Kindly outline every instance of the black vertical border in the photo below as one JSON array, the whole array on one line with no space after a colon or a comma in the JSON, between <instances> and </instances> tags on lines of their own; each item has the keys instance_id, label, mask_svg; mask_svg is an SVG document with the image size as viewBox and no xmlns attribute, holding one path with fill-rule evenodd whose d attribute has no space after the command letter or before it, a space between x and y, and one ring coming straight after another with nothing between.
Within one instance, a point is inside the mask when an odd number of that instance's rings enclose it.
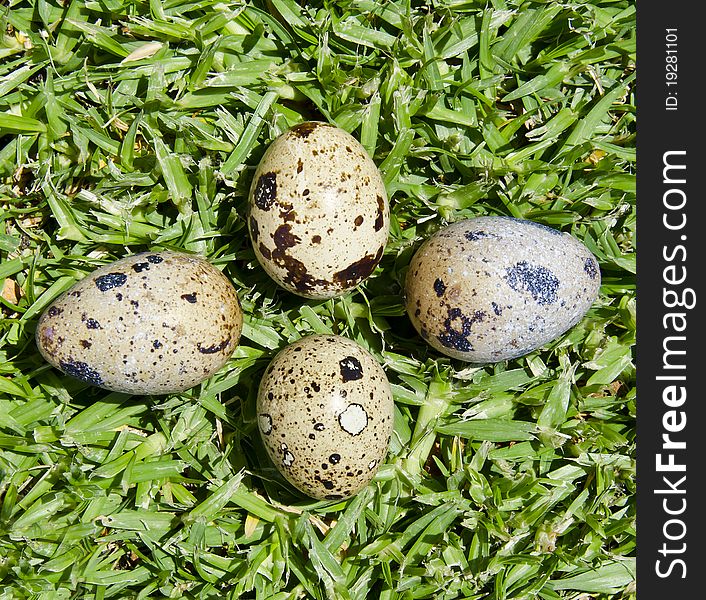
<instances>
[{"instance_id":1,"label":"black vertical border","mask_svg":"<svg viewBox=\"0 0 706 600\"><path fill-rule=\"evenodd\" d=\"M704 238L699 221L703 192L697 185L704 172L700 150L705 141L704 134L702 44L706 43L702 2L649 2L637 2L637 75L636 96L637 118L637 392L637 600L657 600L705 597L702 562L705 525L701 492L706 474L706 431L702 433L706 401L699 389L706 366L703 359L701 327L696 325L700 303L704 301L702 282L706 276L701 261ZM667 289L683 295L689 287L697 299L695 308L667 307L664 295ZM687 169L667 171L668 178L676 179L679 171L687 183L664 183L665 152L684 151L683 158L673 153L668 161L685 164ZM683 369L664 369L665 337L683 335L686 341L670 340L666 348L686 350L686 355L672 355L668 362L685 365ZM664 389L672 384L686 391L686 399L681 406L667 406ZM687 330L676 334L670 325L675 322L665 315L679 312L685 315ZM667 84L669 56L678 56L676 86ZM664 196L674 205L682 193L668 190L681 188L687 199L683 210L665 209ZM658 462L684 465L684 471L659 471ZM684 449L664 449L666 433L671 441L687 443ZM665 283L665 273L674 280L683 274L686 269L686 282L677 285ZM675 226L683 216L687 223L679 230L670 230L663 219ZM668 29L676 30L677 46L666 46L674 36L667 37ZM685 375L685 381L668 381L672 375ZM669 432L665 427L678 428L686 420L682 431ZM667 393L667 400L678 400L680 396ZM676 270L664 271L672 264Z\"/></svg>"}]
</instances>

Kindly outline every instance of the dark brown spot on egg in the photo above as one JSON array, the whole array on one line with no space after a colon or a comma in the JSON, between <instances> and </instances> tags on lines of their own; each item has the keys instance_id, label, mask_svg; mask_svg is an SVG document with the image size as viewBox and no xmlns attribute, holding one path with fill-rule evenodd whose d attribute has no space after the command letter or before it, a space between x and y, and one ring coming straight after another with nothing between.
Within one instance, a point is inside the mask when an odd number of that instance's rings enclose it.
<instances>
[{"instance_id":1,"label":"dark brown spot on egg","mask_svg":"<svg viewBox=\"0 0 706 600\"><path fill-rule=\"evenodd\" d=\"M292 204L286 204L280 212L280 218L285 222L292 221L296 221L297 214L294 210Z\"/></svg>"},{"instance_id":2,"label":"dark brown spot on egg","mask_svg":"<svg viewBox=\"0 0 706 600\"><path fill-rule=\"evenodd\" d=\"M314 235L311 240L313 244L318 244L320 243L322 238L321 237L320 235Z\"/></svg>"},{"instance_id":3,"label":"dark brown spot on egg","mask_svg":"<svg viewBox=\"0 0 706 600\"><path fill-rule=\"evenodd\" d=\"M375 269L381 258L385 247L381 247L378 251L375 256L369 254L351 264L347 267L333 274L333 280L344 287L350 287L358 283L370 275Z\"/></svg>"},{"instance_id":4,"label":"dark brown spot on egg","mask_svg":"<svg viewBox=\"0 0 706 600\"><path fill-rule=\"evenodd\" d=\"M297 169L297 173L301 173L303 170L303 162L300 157L298 160Z\"/></svg>"},{"instance_id":5,"label":"dark brown spot on egg","mask_svg":"<svg viewBox=\"0 0 706 600\"><path fill-rule=\"evenodd\" d=\"M376 232L381 230L384 224L385 207L385 203L384 199L381 195L377 195L378 212L377 213L376 219L374 224L374 228Z\"/></svg>"},{"instance_id":6,"label":"dark brown spot on egg","mask_svg":"<svg viewBox=\"0 0 706 600\"><path fill-rule=\"evenodd\" d=\"M271 251L263 244L265 243L260 242L259 246L259 250L262 255L265 259L270 260L272 257Z\"/></svg>"},{"instance_id":7,"label":"dark brown spot on egg","mask_svg":"<svg viewBox=\"0 0 706 600\"><path fill-rule=\"evenodd\" d=\"M362 224L365 218L361 215L359 215L355 218L354 223L357 226L363 225Z\"/></svg>"},{"instance_id":8,"label":"dark brown spot on egg","mask_svg":"<svg viewBox=\"0 0 706 600\"><path fill-rule=\"evenodd\" d=\"M323 125L328 125L323 123L313 121L309 121L297 125L293 127L289 130L289 134L295 137L303 138L307 138L319 127Z\"/></svg>"},{"instance_id":9,"label":"dark brown spot on egg","mask_svg":"<svg viewBox=\"0 0 706 600\"><path fill-rule=\"evenodd\" d=\"M197 294L198 293L195 292L187 294L183 294L182 293L181 298L189 303L194 304L197 302Z\"/></svg>"},{"instance_id":10,"label":"dark brown spot on egg","mask_svg":"<svg viewBox=\"0 0 706 600\"><path fill-rule=\"evenodd\" d=\"M265 211L270 209L277 196L277 185L276 174L273 172L269 172L260 176L257 182L254 193L254 201L257 207Z\"/></svg>"},{"instance_id":11,"label":"dark brown spot on egg","mask_svg":"<svg viewBox=\"0 0 706 600\"><path fill-rule=\"evenodd\" d=\"M219 343L214 345L209 346L205 346L200 343L201 342L197 343L197 348L200 353L205 354L214 354L222 351L229 345L230 341L230 337L228 337Z\"/></svg>"},{"instance_id":12,"label":"dark brown spot on egg","mask_svg":"<svg viewBox=\"0 0 706 600\"><path fill-rule=\"evenodd\" d=\"M58 315L62 313L63 311L64 310L55 306L53 306L49 308L47 312L48 316L53 317Z\"/></svg>"},{"instance_id":13,"label":"dark brown spot on egg","mask_svg":"<svg viewBox=\"0 0 706 600\"><path fill-rule=\"evenodd\" d=\"M287 224L283 224L278 227L273 236L275 244L278 250L290 248L296 246L301 241L299 237L295 235L291 232L291 225Z\"/></svg>"},{"instance_id":14,"label":"dark brown spot on egg","mask_svg":"<svg viewBox=\"0 0 706 600\"><path fill-rule=\"evenodd\" d=\"M315 278L309 274L307 269L304 263L288 254L287 250L301 242L300 238L291 232L291 225L287 224L283 224L278 227L273 236L275 242L276 248L271 254L271 258L276 265L282 267L287 271L287 275L283 278L283 282L292 286L298 291L303 292L307 292L318 286L323 286L328 285L326 281Z\"/></svg>"}]
</instances>

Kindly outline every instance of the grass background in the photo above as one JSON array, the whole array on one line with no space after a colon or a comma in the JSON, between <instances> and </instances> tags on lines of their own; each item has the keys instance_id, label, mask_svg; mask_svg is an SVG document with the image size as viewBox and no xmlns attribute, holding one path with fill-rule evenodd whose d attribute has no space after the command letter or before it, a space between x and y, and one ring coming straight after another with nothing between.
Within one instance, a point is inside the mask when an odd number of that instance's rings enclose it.
<instances>
[{"instance_id":1,"label":"grass background","mask_svg":"<svg viewBox=\"0 0 706 600\"><path fill-rule=\"evenodd\" d=\"M328 2L193 0L5 0L0 3L0 470L0 599L194 598L477 599L631 598L634 594L635 288L635 5L628 1L397 0ZM204 254L237 285L245 312L244 337L226 368L207 382L181 395L135 398L87 386L43 364L33 340L37 317L55 297L100 264L147 249L179 249ZM600 297L580 324L551 344L519 359L479 368L445 358L423 345L404 314L400 288L411 256L422 240L445 223L487 213L529 218L576 235L596 254L604 277ZM269 141L306 118L330 121L356 135L380 166L391 200L393 229L379 269L356 293L332 301L305 301L275 287L255 261L243 216L252 172ZM259 377L278 348L311 332L336 333L358 340L383 363L396 400L395 431L387 461L369 487L348 502L314 502L289 488L266 459L256 428L254 402Z\"/></svg>"}]
</instances>

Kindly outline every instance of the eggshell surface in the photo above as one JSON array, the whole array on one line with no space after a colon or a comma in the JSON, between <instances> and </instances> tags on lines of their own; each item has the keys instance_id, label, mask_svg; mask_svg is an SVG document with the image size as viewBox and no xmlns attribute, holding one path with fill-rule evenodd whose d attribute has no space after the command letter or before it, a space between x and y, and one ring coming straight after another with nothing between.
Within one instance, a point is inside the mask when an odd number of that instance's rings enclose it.
<instances>
[{"instance_id":1,"label":"eggshell surface","mask_svg":"<svg viewBox=\"0 0 706 600\"><path fill-rule=\"evenodd\" d=\"M304 297L322 299L342 295L357 286L373 272L382 257L388 236L390 215L385 187L376 165L359 142L344 130L323 122L306 122L294 127L274 140L265 153L255 172L249 196L249 232L257 259L272 279L289 291Z\"/></svg>"},{"instance_id":2,"label":"eggshell surface","mask_svg":"<svg viewBox=\"0 0 706 600\"><path fill-rule=\"evenodd\" d=\"M370 482L386 454L393 426L394 403L389 383L383 369L369 352L350 339L329 335L311 335L286 347L277 354L266 370L258 391L257 404L258 426L267 452L277 468L290 483L309 496L320 499L343 499L354 495Z\"/></svg>"},{"instance_id":3,"label":"eggshell surface","mask_svg":"<svg viewBox=\"0 0 706 600\"><path fill-rule=\"evenodd\" d=\"M405 301L408 314L415 328L431 347L448 356L474 363L496 362L524 355L561 335L581 320L598 295L601 279L598 262L584 244L570 235L531 221L506 217L480 217L457 222L436 232L418 250L411 261L405 284Z\"/></svg>"},{"instance_id":4,"label":"eggshell surface","mask_svg":"<svg viewBox=\"0 0 706 600\"><path fill-rule=\"evenodd\" d=\"M183 253L165 251L136 254L98 268L56 299L40 317L36 333L37 346L47 361L67 374L94 385L115 391L136 394L163 394L183 391L208 378L224 365L238 344L242 327L242 313L237 294L232 284L219 270L203 258Z\"/></svg>"}]
</instances>

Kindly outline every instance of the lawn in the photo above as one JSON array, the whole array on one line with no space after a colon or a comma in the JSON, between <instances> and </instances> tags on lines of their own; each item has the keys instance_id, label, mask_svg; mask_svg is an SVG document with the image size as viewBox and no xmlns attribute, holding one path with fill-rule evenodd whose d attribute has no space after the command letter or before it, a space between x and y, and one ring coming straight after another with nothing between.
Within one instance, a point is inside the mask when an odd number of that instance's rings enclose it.
<instances>
[{"instance_id":1,"label":"lawn","mask_svg":"<svg viewBox=\"0 0 706 600\"><path fill-rule=\"evenodd\" d=\"M412 0L318 2L197 0L6 0L0 3L0 448L0 599L208 599L541 599L634 598L635 589L635 5L630 1ZM222 371L186 393L164 396L133 396L105 391L64 375L43 362L33 339L38 317L52 300L99 265L150 248L203 254L236 285L246 318L240 345ZM599 297L582 322L558 339L521 358L481 367L446 358L422 343L403 310L402 283L412 255L424 239L446 223L486 214L521 217L571 233L596 255L604 278ZM357 138L381 168L392 210L390 240L377 271L351 294L331 301L304 300L277 287L258 265L247 234L246 203L253 172L269 142L292 125L311 119L333 122ZM255 394L264 369L280 348L311 333L335 333L354 339L374 354L389 376L395 399L395 428L386 462L368 487L349 501L313 501L289 487L266 457L255 419Z\"/></svg>"}]
</instances>

